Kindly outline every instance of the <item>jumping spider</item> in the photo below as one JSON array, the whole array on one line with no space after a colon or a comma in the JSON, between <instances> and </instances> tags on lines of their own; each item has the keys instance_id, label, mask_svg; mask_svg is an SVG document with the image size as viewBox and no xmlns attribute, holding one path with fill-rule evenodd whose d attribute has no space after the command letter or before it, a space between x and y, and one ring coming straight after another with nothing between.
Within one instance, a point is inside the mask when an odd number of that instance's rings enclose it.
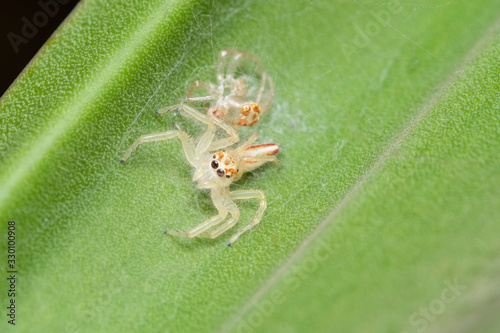
<instances>
[{"instance_id":1,"label":"jumping spider","mask_svg":"<svg viewBox=\"0 0 500 333\"><path fill-rule=\"evenodd\" d=\"M279 165L276 155L281 148L275 143L252 145L259 135L254 134L238 148L231 150L219 150L214 153L211 147L227 148L231 143L223 139L214 141L216 126L224 128L225 124L219 118L214 118L213 121L207 122L208 127L196 146L186 133L177 126L177 130L172 130L140 136L127 151L121 161L125 162L140 144L148 142L160 141L177 137L181 142L188 161L195 169L193 181L198 182L198 189L211 189L211 198L219 213L188 231L168 230L164 233L172 235L191 238L196 237L215 238L234 226L240 217L238 206L233 200L238 199L250 199L255 198L260 200L260 206L249 224L237 231L228 242L228 247L243 233L260 222L267 205L264 193L259 190L246 190L230 191L229 186L235 181L241 178L244 173L255 169L267 162L273 162ZM199 113L200 116L208 117Z\"/></svg>"}]
</instances>

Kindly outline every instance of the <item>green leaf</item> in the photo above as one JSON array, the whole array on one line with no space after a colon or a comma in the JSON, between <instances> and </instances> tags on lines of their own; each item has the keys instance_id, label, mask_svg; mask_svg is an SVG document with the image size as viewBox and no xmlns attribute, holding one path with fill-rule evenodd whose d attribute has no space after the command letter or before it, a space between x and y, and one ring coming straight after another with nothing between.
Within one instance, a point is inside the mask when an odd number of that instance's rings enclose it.
<instances>
[{"instance_id":1,"label":"green leaf","mask_svg":"<svg viewBox=\"0 0 500 333\"><path fill-rule=\"evenodd\" d=\"M9 325L4 314L1 331L44 332L198 332L203 331L268 332L494 332L498 330L499 289L500 151L499 75L500 71L499 4L498 0L365 3L356 2L238 1L219 3L188 1L109 2L88 0L81 3L0 101L0 217L3 227L0 305L8 306L7 220L16 220L16 326ZM276 96L268 115L253 128L241 130L243 140L256 130L260 141L280 143L282 169L270 164L243 178L232 188L261 189L267 194L268 206L263 221L229 248L225 245L233 230L214 240L173 238L162 234L166 228L188 229L215 213L209 194L196 189L191 180L192 171L177 140L140 146L125 165L118 160L139 135L173 128L174 120L191 133L200 133L201 127L182 117L155 115L155 109L173 104L197 77L213 78L214 62L223 47L246 50L259 56L264 69L275 79ZM257 207L256 202L242 202L240 224L248 222Z\"/></svg>"}]
</instances>

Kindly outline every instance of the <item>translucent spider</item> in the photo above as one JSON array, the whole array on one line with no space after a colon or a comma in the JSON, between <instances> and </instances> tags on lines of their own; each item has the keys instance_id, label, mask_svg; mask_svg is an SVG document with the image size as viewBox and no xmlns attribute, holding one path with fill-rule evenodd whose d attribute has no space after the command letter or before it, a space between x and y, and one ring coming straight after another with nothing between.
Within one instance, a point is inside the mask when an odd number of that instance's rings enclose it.
<instances>
[{"instance_id":1,"label":"translucent spider","mask_svg":"<svg viewBox=\"0 0 500 333\"><path fill-rule=\"evenodd\" d=\"M214 143L214 138L217 126L225 126L217 117L212 123L208 123L208 128L199 141L196 146L186 133L177 126L178 130L172 130L140 136L127 151L121 161L125 162L139 145L143 143L165 140L177 137L181 142L188 161L195 169L193 180L198 182L198 189L211 189L211 198L219 213L188 231L168 230L164 233L172 235L191 238L196 237L215 238L234 226L238 221L240 215L238 207L233 200L238 199L250 199L255 198L260 200L260 205L250 223L237 231L228 242L229 247L242 234L260 222L267 205L264 193L259 190L246 190L230 191L229 186L246 172L253 170L267 162L273 162L279 165L276 155L281 148L275 143L252 145L259 135L254 134L238 148L231 150L221 150L214 152L209 149ZM221 144L215 141L216 146ZM209 117L200 113L204 117Z\"/></svg>"},{"instance_id":2,"label":"translucent spider","mask_svg":"<svg viewBox=\"0 0 500 333\"><path fill-rule=\"evenodd\" d=\"M181 115L194 119L201 120L199 116L200 112L195 108L185 103L196 102L209 105L205 109L210 118L204 118L207 125L215 118L222 120L225 126L219 126L227 132L228 136L225 141L220 141L209 147L213 149L219 149L218 145L228 145L236 143L239 139L237 132L238 126L252 126L258 122L261 116L265 114L271 105L274 95L274 85L272 80L261 68L259 60L256 56L246 52L226 48L220 52L216 67L216 84L203 81L195 81L186 92L186 98L179 104L158 110L157 114L161 114L178 109ZM256 75L243 74L243 69L246 62L252 63ZM205 96L196 96L198 91L207 91Z\"/></svg>"}]
</instances>

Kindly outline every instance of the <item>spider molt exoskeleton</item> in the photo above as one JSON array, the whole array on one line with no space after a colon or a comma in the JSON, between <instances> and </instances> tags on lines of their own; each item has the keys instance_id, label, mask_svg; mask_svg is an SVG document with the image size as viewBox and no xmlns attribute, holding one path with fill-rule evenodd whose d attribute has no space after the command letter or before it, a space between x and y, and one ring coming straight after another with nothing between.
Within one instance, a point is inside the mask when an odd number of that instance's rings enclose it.
<instances>
[{"instance_id":1,"label":"spider molt exoskeleton","mask_svg":"<svg viewBox=\"0 0 500 333\"><path fill-rule=\"evenodd\" d=\"M267 162L273 162L280 166L276 156L280 149L278 145L273 143L252 145L258 136L255 132L247 141L237 148L233 149L221 150L232 144L224 139L214 140L217 126L222 127L226 125L218 117L207 123L208 127L196 145L186 132L182 131L177 125L177 130L172 130L140 136L127 151L121 161L125 162L136 148L142 143L160 141L177 137L181 141L187 160L195 169L193 180L198 182L198 189L211 189L211 198L219 213L188 231L166 230L166 234L191 238L196 237L215 238L234 226L238 222L240 215L239 209L234 199L260 199L260 205L250 223L240 229L232 236L227 245L231 245L242 234L260 222L267 205L264 193L259 190L244 190L230 191L229 186L235 181L241 178L244 173L255 169ZM215 153L210 147L220 147Z\"/></svg>"},{"instance_id":2,"label":"spider molt exoskeleton","mask_svg":"<svg viewBox=\"0 0 500 333\"><path fill-rule=\"evenodd\" d=\"M176 110L182 115L202 122L207 124L215 118L223 121L214 123L227 132L228 137L209 148L215 150L225 145L229 146L239 141L237 130L239 126L254 126L268 110L274 97L274 84L272 78L261 69L260 61L255 55L242 51L226 48L221 51L216 66L216 83L201 81L194 82L186 92L186 96L180 104L174 105L158 110L157 114L163 114L167 112ZM207 118L194 107L187 103L204 103ZM250 63L254 69L253 76L242 72L245 63ZM199 97L198 91L206 91L205 95Z\"/></svg>"}]
</instances>

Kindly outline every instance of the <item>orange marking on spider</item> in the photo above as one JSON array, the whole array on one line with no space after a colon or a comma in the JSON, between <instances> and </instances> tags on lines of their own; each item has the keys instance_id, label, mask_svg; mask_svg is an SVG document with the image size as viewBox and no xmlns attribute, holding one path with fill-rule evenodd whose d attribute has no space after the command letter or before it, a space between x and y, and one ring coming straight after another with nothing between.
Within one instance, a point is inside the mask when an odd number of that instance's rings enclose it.
<instances>
[{"instance_id":1,"label":"orange marking on spider","mask_svg":"<svg viewBox=\"0 0 500 333\"><path fill-rule=\"evenodd\" d=\"M276 155L279 151L280 150L280 146L276 144L272 143L268 143L270 144L262 144L251 146L246 149L249 151L254 151L258 156L258 154L262 155L264 154L268 156Z\"/></svg>"},{"instance_id":2,"label":"orange marking on spider","mask_svg":"<svg viewBox=\"0 0 500 333\"><path fill-rule=\"evenodd\" d=\"M217 159L218 161L222 161L222 160L224 157L224 153L222 152L218 152L214 154L214 159Z\"/></svg>"}]
</instances>

